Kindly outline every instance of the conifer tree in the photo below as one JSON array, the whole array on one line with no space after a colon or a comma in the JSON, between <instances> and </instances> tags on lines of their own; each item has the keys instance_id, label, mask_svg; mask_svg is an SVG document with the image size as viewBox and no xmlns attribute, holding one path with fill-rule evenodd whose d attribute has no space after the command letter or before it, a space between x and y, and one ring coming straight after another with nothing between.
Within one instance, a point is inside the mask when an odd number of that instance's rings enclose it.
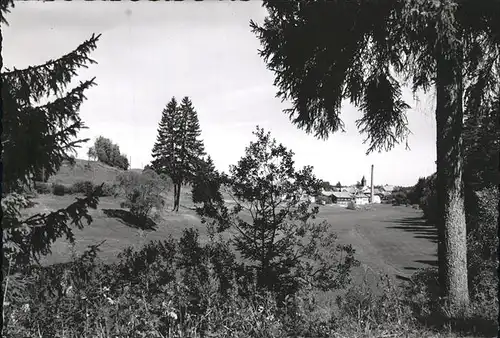
<instances>
[{"instance_id":1,"label":"conifer tree","mask_svg":"<svg viewBox=\"0 0 500 338\"><path fill-rule=\"evenodd\" d=\"M187 179L190 183L196 170L196 164L205 154L203 141L200 139L201 131L197 113L191 101L188 97L184 97L181 103L180 110L185 113L186 122L184 135L185 139L185 151Z\"/></svg>"},{"instance_id":2,"label":"conifer tree","mask_svg":"<svg viewBox=\"0 0 500 338\"><path fill-rule=\"evenodd\" d=\"M152 162L152 168L159 174L168 174L174 183L174 202L177 195L177 184L178 180L177 169L178 165L177 160L177 145L178 141L176 132L179 128L178 126L180 121L177 100L173 97L162 112L162 116L159 125L157 139L153 147L152 152L153 161Z\"/></svg>"},{"instance_id":3,"label":"conifer tree","mask_svg":"<svg viewBox=\"0 0 500 338\"><path fill-rule=\"evenodd\" d=\"M215 168L212 158L209 155L206 159L198 162L196 174L192 183L192 201L195 203L202 203L206 205L211 205L222 200L222 196L220 190L222 183L220 175Z\"/></svg>"},{"instance_id":4,"label":"conifer tree","mask_svg":"<svg viewBox=\"0 0 500 338\"><path fill-rule=\"evenodd\" d=\"M197 169L198 162L204 154L204 147L203 142L198 138L201 134L200 127L196 111L193 106L191 101L188 97L184 97L179 106L176 101L173 97L163 112L161 120L159 124L157 140L153 148L152 155L154 159L152 165L158 173L164 173L169 175L174 185L174 204L173 211L178 211L180 203L180 194L181 188L183 183L193 182Z\"/></svg>"},{"instance_id":5,"label":"conifer tree","mask_svg":"<svg viewBox=\"0 0 500 338\"><path fill-rule=\"evenodd\" d=\"M2 151L2 190L3 270L4 274L3 283L9 280L9 290L15 289L23 282L15 277L18 272L51 252L51 244L59 238L65 236L70 242L74 241L72 226L83 228L82 218L89 223L93 220L88 213L88 208L96 208L101 187L85 198L79 198L66 208L47 213L34 215L28 218L23 218L19 211L32 203L23 193L24 189L31 184L35 175L43 169L47 175L53 174L58 170L64 160L75 161L69 154L87 140L74 140L79 130L85 127L78 114L79 107L85 98L84 91L95 84L93 79L81 83L71 90L66 92L67 86L80 68L95 63L88 55L95 49L99 36L92 35L90 39L84 42L73 51L56 60L51 60L43 64L29 67L25 69L2 69L2 133L1 137ZM2 22L9 6L2 6ZM50 102L41 104L42 98Z\"/></svg>"}]
</instances>

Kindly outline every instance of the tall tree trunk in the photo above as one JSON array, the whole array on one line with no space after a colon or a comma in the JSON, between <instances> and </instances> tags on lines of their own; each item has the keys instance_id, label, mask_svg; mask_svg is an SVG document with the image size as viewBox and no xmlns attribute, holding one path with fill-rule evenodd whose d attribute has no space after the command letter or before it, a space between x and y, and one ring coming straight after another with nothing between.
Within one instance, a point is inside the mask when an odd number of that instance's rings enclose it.
<instances>
[{"instance_id":1,"label":"tall tree trunk","mask_svg":"<svg viewBox=\"0 0 500 338\"><path fill-rule=\"evenodd\" d=\"M179 210L180 201L180 197L181 185L183 185L179 183L177 191L176 204L176 212L180 211Z\"/></svg>"},{"instance_id":2,"label":"tall tree trunk","mask_svg":"<svg viewBox=\"0 0 500 338\"><path fill-rule=\"evenodd\" d=\"M172 211L176 211L176 206L177 196L178 184L176 183L174 183L174 190L173 203L173 207Z\"/></svg>"},{"instance_id":3,"label":"tall tree trunk","mask_svg":"<svg viewBox=\"0 0 500 338\"><path fill-rule=\"evenodd\" d=\"M174 211L178 212L179 208L180 200L180 196L181 184L179 183L174 183L174 206L172 211Z\"/></svg>"},{"instance_id":4,"label":"tall tree trunk","mask_svg":"<svg viewBox=\"0 0 500 338\"><path fill-rule=\"evenodd\" d=\"M437 75L436 84L437 98L436 111L437 133L437 188L438 210L438 230L439 240L438 245L439 275L443 296L449 301L451 316L459 315L462 310L466 309L469 303L467 268L466 224L462 175L463 169L463 143L462 139L463 117L462 95L463 91L463 81L460 54L442 48L445 52L440 54L437 59Z\"/></svg>"}]
</instances>

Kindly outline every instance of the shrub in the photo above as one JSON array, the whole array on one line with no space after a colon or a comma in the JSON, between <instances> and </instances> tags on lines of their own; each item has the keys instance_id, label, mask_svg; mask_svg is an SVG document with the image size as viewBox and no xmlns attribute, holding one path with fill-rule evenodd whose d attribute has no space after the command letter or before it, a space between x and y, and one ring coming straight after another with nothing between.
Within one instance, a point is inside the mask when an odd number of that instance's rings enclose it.
<instances>
[{"instance_id":1,"label":"shrub","mask_svg":"<svg viewBox=\"0 0 500 338\"><path fill-rule=\"evenodd\" d=\"M356 210L357 208L357 206L355 202L351 200L351 201L348 202L347 209L352 210Z\"/></svg>"},{"instance_id":2,"label":"shrub","mask_svg":"<svg viewBox=\"0 0 500 338\"><path fill-rule=\"evenodd\" d=\"M499 197L498 188L493 186L474 193L474 200L469 202L467 205L470 209L468 210L468 230L467 247L468 251L467 255L469 275L469 284L471 287L471 295L478 300L477 305L488 311L482 313L489 314L498 313L498 275L496 270L498 263L498 238L497 234L498 220L498 210L497 205Z\"/></svg>"},{"instance_id":3,"label":"shrub","mask_svg":"<svg viewBox=\"0 0 500 338\"><path fill-rule=\"evenodd\" d=\"M36 192L40 194L50 194L52 190L51 191L51 187L48 183L44 182L34 182L34 187Z\"/></svg>"},{"instance_id":4,"label":"shrub","mask_svg":"<svg viewBox=\"0 0 500 338\"><path fill-rule=\"evenodd\" d=\"M89 194L93 191L94 187L94 184L90 181L77 181L79 182L75 182L72 186L72 189L74 193Z\"/></svg>"},{"instance_id":5,"label":"shrub","mask_svg":"<svg viewBox=\"0 0 500 338\"><path fill-rule=\"evenodd\" d=\"M56 183L52 184L52 193L57 196L62 196L66 194L71 194L72 192L71 188L59 183Z\"/></svg>"},{"instance_id":6,"label":"shrub","mask_svg":"<svg viewBox=\"0 0 500 338\"><path fill-rule=\"evenodd\" d=\"M131 172L125 172L117 177L118 185L125 195L125 201L120 205L123 207L129 208L132 214L140 218L147 218L153 208L160 210L164 205L164 198L162 194L169 189L169 181L155 173L153 170L148 170L141 173Z\"/></svg>"},{"instance_id":7,"label":"shrub","mask_svg":"<svg viewBox=\"0 0 500 338\"><path fill-rule=\"evenodd\" d=\"M320 195L316 197L316 203L320 205L330 204L332 203L332 199L331 198L327 196Z\"/></svg>"},{"instance_id":8,"label":"shrub","mask_svg":"<svg viewBox=\"0 0 500 338\"><path fill-rule=\"evenodd\" d=\"M424 216L428 221L429 223L433 224L437 224L437 203L436 180L436 173L426 178L422 191L422 195L420 201L420 208L423 210Z\"/></svg>"},{"instance_id":9,"label":"shrub","mask_svg":"<svg viewBox=\"0 0 500 338\"><path fill-rule=\"evenodd\" d=\"M392 204L397 206L409 204L409 200L405 191L400 190L400 191L393 192L391 196L392 200Z\"/></svg>"},{"instance_id":10,"label":"shrub","mask_svg":"<svg viewBox=\"0 0 500 338\"><path fill-rule=\"evenodd\" d=\"M102 191L101 196L105 196L107 197L111 196L115 196L117 189L116 185L107 183L104 183L102 187Z\"/></svg>"}]
</instances>

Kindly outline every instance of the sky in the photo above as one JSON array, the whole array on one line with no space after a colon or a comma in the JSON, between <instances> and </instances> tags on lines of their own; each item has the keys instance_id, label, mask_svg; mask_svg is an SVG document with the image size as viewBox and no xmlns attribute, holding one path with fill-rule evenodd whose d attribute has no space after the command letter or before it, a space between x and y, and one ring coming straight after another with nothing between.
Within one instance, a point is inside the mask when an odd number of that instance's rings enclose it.
<instances>
[{"instance_id":1,"label":"sky","mask_svg":"<svg viewBox=\"0 0 500 338\"><path fill-rule=\"evenodd\" d=\"M291 106L276 96L277 88L273 86L274 76L258 53L259 41L248 26L251 19L261 24L267 13L259 1L240 2L218 1L190 2L48 2L28 1L17 2L7 17L10 26L2 26L4 67L18 69L55 59L73 50L93 34L102 34L91 57L98 63L80 71L77 82L96 77L96 85L86 92L87 99L81 106L80 115L88 128L80 132L79 137L92 139L78 151L77 158L87 159L86 153L95 138L101 135L118 144L121 151L131 158L131 168L141 168L151 161L151 150L155 141L162 110L174 95L178 100L189 95L198 114L206 151L213 159L218 170L226 171L244 155L245 147L255 138L252 134L257 124L269 131L276 140L295 152L295 161L297 168L307 165L313 166L316 176L331 183L354 184L364 176L369 183L371 165L374 165L374 185L414 185L419 177L427 176L435 172L436 148L436 129L432 94L419 94L416 101L410 90L404 89L403 96L412 108L407 112L410 131L408 151L402 143L388 152L365 154L369 144L362 144L365 137L358 132L355 123L363 114L347 102L342 107L341 117L346 126L346 132L333 134L328 140L320 140L293 125L283 110Z\"/></svg>"}]
</instances>

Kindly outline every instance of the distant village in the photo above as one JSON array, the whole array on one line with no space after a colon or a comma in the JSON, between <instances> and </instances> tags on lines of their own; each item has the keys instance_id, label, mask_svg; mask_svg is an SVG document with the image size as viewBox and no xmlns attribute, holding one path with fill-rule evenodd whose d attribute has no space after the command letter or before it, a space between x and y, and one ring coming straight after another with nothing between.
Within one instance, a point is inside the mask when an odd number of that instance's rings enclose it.
<instances>
[{"instance_id":1,"label":"distant village","mask_svg":"<svg viewBox=\"0 0 500 338\"><path fill-rule=\"evenodd\" d=\"M315 202L322 205L329 204L335 204L343 206L348 206L349 202L352 202L357 205L360 205L372 203L380 203L390 195L394 189L394 186L390 185L386 185L375 188L373 188L373 198L372 195L371 187L365 185L359 186L351 186L333 187L332 190L322 190L321 195L327 198L315 198Z\"/></svg>"},{"instance_id":2,"label":"distant village","mask_svg":"<svg viewBox=\"0 0 500 338\"><path fill-rule=\"evenodd\" d=\"M331 186L327 189L323 188L319 196L314 197L310 197L311 202L323 205L331 204L348 207L350 205L363 205L373 203L382 203L382 201L387 199L393 192L395 187L393 185L373 186L373 167L372 165L371 172L371 186L367 185L365 177L363 176L362 180L355 185L345 186L338 184L334 186Z\"/></svg>"}]
</instances>

